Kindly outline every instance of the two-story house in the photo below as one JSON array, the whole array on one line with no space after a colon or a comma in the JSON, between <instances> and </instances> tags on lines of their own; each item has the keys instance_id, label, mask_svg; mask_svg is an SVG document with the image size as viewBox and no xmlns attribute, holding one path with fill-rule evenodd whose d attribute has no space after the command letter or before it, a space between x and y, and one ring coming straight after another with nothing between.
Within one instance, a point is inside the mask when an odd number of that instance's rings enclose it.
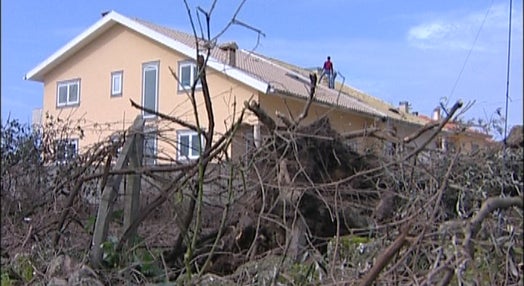
<instances>
[{"instance_id":1,"label":"two-story house","mask_svg":"<svg viewBox=\"0 0 524 286\"><path fill-rule=\"evenodd\" d=\"M101 137L110 135L113 131L126 129L139 113L154 123L155 115L132 108L130 99L150 109L195 123L194 113L187 92L197 75L195 38L191 35L144 21L127 17L113 11L108 13L87 29L26 74L26 80L42 82L44 87L42 113L64 118L79 119L87 126L106 124L107 128L103 129L86 128L84 138L69 138L67 144L69 152L76 152L98 141ZM213 102L217 134L223 134L228 123L237 117L244 101L254 99L272 117L276 112L297 115L302 111L308 96L310 71L239 48L235 43L218 44L206 43L212 46L210 58L208 62L207 79ZM334 128L340 132L347 132L373 126L385 127L395 129L400 137L411 133L427 122L417 116L350 87L338 83L334 90L322 84L317 87L314 103L305 124L326 115ZM177 144L160 144L155 136L146 138L147 151L152 155L162 153L172 160L198 157L198 152L193 147L199 139L196 133L173 123L169 127ZM229 151L234 159L246 152L245 138L259 138L261 129L257 117L248 113L237 144L233 144ZM204 126L208 123L203 115L200 121ZM203 102L198 101L197 106L203 106ZM203 92L197 85L197 93ZM231 107L235 101L238 108Z\"/></svg>"}]
</instances>

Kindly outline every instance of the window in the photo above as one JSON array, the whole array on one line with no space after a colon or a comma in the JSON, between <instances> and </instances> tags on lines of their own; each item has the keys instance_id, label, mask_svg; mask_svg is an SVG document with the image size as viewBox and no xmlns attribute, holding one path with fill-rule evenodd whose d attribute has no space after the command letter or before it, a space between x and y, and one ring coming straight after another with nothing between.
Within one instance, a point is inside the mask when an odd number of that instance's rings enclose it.
<instances>
[{"instance_id":1,"label":"window","mask_svg":"<svg viewBox=\"0 0 524 286\"><path fill-rule=\"evenodd\" d=\"M75 105L79 104L80 90L80 80L72 80L68 81L58 82L57 87L57 106L59 107Z\"/></svg>"},{"instance_id":2,"label":"window","mask_svg":"<svg viewBox=\"0 0 524 286\"><path fill-rule=\"evenodd\" d=\"M155 128L147 128L144 134L143 165L147 166L148 165L153 165L156 163L157 151L157 129Z\"/></svg>"},{"instance_id":3,"label":"window","mask_svg":"<svg viewBox=\"0 0 524 286\"><path fill-rule=\"evenodd\" d=\"M203 135L201 138L203 140L199 140L198 132L190 131L179 131L177 135L178 139L178 156L177 156L179 160L197 159L202 152L204 145Z\"/></svg>"},{"instance_id":4,"label":"window","mask_svg":"<svg viewBox=\"0 0 524 286\"><path fill-rule=\"evenodd\" d=\"M122 96L123 75L123 71L118 71L116 72L112 72L111 75L111 96Z\"/></svg>"},{"instance_id":5,"label":"window","mask_svg":"<svg viewBox=\"0 0 524 286\"><path fill-rule=\"evenodd\" d=\"M198 68L195 63L186 62L184 63L180 63L179 66L179 90L190 89L195 80L197 79L198 75ZM201 87L201 83L199 78L196 86L197 88Z\"/></svg>"},{"instance_id":6,"label":"window","mask_svg":"<svg viewBox=\"0 0 524 286\"><path fill-rule=\"evenodd\" d=\"M77 156L78 152L78 139L62 139L64 140L59 140L55 141L55 160L59 163L64 163L71 160Z\"/></svg>"},{"instance_id":7,"label":"window","mask_svg":"<svg viewBox=\"0 0 524 286\"><path fill-rule=\"evenodd\" d=\"M143 64L142 69L143 74L142 99L142 103L143 107L157 112L158 100L158 76L159 62L152 62ZM150 117L154 117L155 115L151 113L143 111L144 118Z\"/></svg>"}]
</instances>

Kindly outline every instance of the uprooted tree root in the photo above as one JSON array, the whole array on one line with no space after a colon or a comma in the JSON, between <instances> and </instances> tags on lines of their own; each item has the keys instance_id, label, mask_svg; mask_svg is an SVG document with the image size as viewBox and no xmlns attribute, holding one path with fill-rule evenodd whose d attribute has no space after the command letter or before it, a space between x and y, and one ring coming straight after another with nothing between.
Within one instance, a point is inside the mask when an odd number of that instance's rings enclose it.
<instances>
[{"instance_id":1,"label":"uprooted tree root","mask_svg":"<svg viewBox=\"0 0 524 286\"><path fill-rule=\"evenodd\" d=\"M329 186L333 181L331 173L343 178L369 168L371 156L364 156L346 147L342 141L332 136L336 134L325 118L293 133L284 130L271 140L265 141L265 148L257 151L250 159L251 163L245 176L252 180L247 184L256 186L248 191L233 190L238 197L228 211L230 215L226 224L221 246L216 251L213 260L228 261L228 267L215 262L209 271L221 274L230 274L249 259L260 256L269 251L285 254L286 248L295 249L295 260L308 246L305 241L310 239L310 245L325 254L328 239L336 235L348 234L354 229L360 229L362 234L369 232L371 224L370 213L347 204L348 198L355 200L366 200L365 198L377 198L377 193L368 191L359 193L359 189L370 189L372 178L360 178L341 186ZM286 221L296 224L305 221L304 229L295 235L304 242L290 246L288 228ZM200 245L204 244L219 233L218 228L209 235L203 235ZM220 252L238 259L222 259ZM183 253L186 249L179 249L177 253Z\"/></svg>"}]
</instances>

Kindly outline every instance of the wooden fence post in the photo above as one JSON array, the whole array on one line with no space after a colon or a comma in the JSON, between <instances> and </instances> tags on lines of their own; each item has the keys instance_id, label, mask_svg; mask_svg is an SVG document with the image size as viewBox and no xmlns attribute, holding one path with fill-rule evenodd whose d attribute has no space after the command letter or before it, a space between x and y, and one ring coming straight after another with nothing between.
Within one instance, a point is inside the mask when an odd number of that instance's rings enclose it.
<instances>
[{"instance_id":1,"label":"wooden fence post","mask_svg":"<svg viewBox=\"0 0 524 286\"><path fill-rule=\"evenodd\" d=\"M106 241L108 229L113 207L117 197L122 179L122 175L115 175L110 178L103 190L99 205L91 247L91 263L93 267L98 268L102 267L103 253L102 244ZM118 158L115 165L114 170L118 170L126 167L131 153L136 152L136 134L142 134L144 122L143 118L139 115L135 120L129 131L126 141Z\"/></svg>"},{"instance_id":2,"label":"wooden fence post","mask_svg":"<svg viewBox=\"0 0 524 286\"><path fill-rule=\"evenodd\" d=\"M128 229L135 220L137 216L140 206L141 178L141 174L133 174L126 176L128 177L124 200L124 230ZM130 169L139 169L142 165L144 142L144 137L143 132L137 132L135 135L134 151L130 154L129 163ZM129 233L130 243L133 243L136 232L136 228Z\"/></svg>"}]
</instances>

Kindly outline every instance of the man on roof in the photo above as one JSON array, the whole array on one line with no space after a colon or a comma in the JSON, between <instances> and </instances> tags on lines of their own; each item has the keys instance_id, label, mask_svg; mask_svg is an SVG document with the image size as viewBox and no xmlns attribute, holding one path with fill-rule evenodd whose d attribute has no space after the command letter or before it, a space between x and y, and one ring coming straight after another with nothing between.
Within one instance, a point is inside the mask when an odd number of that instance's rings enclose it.
<instances>
[{"instance_id":1,"label":"man on roof","mask_svg":"<svg viewBox=\"0 0 524 286\"><path fill-rule=\"evenodd\" d=\"M326 75L328 79L328 87L330 88L334 88L334 73L333 64L331 61L331 60L330 56L328 56L326 61L324 62L323 69L322 73L319 79L319 84L321 81L325 74Z\"/></svg>"}]
</instances>

